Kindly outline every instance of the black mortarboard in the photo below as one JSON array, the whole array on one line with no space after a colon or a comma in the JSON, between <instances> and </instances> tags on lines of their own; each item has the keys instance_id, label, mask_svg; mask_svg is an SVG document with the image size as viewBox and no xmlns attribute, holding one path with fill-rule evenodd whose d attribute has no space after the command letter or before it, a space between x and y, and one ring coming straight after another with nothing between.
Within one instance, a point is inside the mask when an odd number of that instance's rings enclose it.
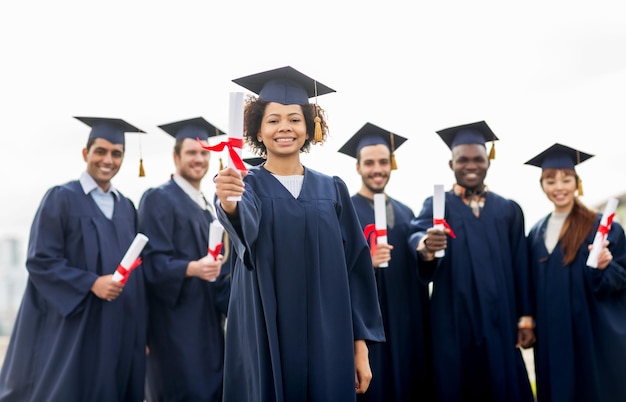
<instances>
[{"instance_id":1,"label":"black mortarboard","mask_svg":"<svg viewBox=\"0 0 626 402\"><path fill-rule=\"evenodd\" d=\"M575 170L575 166L594 156L561 144L557 143L551 146L525 163L525 164L539 167L543 170L551 168L558 169L568 169Z\"/></svg>"},{"instance_id":2,"label":"black mortarboard","mask_svg":"<svg viewBox=\"0 0 626 402\"><path fill-rule=\"evenodd\" d=\"M258 95L260 99L269 102L276 102L286 105L295 104L304 105L308 103L308 99L336 91L301 73L290 66L279 68L231 80L235 83L253 92Z\"/></svg>"},{"instance_id":3,"label":"black mortarboard","mask_svg":"<svg viewBox=\"0 0 626 402\"><path fill-rule=\"evenodd\" d=\"M494 159L495 153L493 142L499 140L484 120L478 122L452 127L437 131L437 133L450 149L452 150L455 146L465 144L479 144L484 146L487 141L492 141L492 148L490 152L489 159Z\"/></svg>"},{"instance_id":4,"label":"black mortarboard","mask_svg":"<svg viewBox=\"0 0 626 402\"><path fill-rule=\"evenodd\" d=\"M257 166L263 163L266 159L262 157L250 157L248 158L244 158L243 161L248 164L252 166Z\"/></svg>"},{"instance_id":5,"label":"black mortarboard","mask_svg":"<svg viewBox=\"0 0 626 402\"><path fill-rule=\"evenodd\" d=\"M75 116L75 118L91 127L89 138L102 138L114 144L125 144L125 132L130 132L145 133L144 131L132 125L121 119L113 118L85 117L79 117Z\"/></svg>"},{"instance_id":6,"label":"black mortarboard","mask_svg":"<svg viewBox=\"0 0 626 402\"><path fill-rule=\"evenodd\" d=\"M227 134L201 117L197 117L195 118L188 119L157 126L172 136L178 141L187 138L195 140L197 138L201 140L207 140L209 137Z\"/></svg>"},{"instance_id":7,"label":"black mortarboard","mask_svg":"<svg viewBox=\"0 0 626 402\"><path fill-rule=\"evenodd\" d=\"M362 148L366 146L382 144L387 146L390 150L392 159L392 169L396 169L395 162L395 158L394 151L398 148L408 139L379 127L369 122L363 125L338 151L352 157L356 158Z\"/></svg>"}]
</instances>

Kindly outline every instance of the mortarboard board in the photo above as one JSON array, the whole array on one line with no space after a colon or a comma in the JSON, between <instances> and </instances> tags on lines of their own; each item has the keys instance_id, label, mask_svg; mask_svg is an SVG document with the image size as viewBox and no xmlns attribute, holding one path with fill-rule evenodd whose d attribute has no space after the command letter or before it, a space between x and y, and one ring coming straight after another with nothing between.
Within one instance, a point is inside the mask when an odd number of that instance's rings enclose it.
<instances>
[{"instance_id":1,"label":"mortarboard board","mask_svg":"<svg viewBox=\"0 0 626 402\"><path fill-rule=\"evenodd\" d=\"M543 170L551 168L558 169L568 169L575 170L575 166L594 156L561 144L557 143L551 146L525 163L525 164L539 167Z\"/></svg>"},{"instance_id":2,"label":"mortarboard board","mask_svg":"<svg viewBox=\"0 0 626 402\"><path fill-rule=\"evenodd\" d=\"M489 155L489 159L494 159L495 157L494 141L499 140L484 120L477 122L452 127L437 131L437 133L451 150L456 146L464 144L479 144L484 146L487 141L492 141L492 147Z\"/></svg>"},{"instance_id":3,"label":"mortarboard board","mask_svg":"<svg viewBox=\"0 0 626 402\"><path fill-rule=\"evenodd\" d=\"M257 166L262 164L266 159L262 157L250 157L248 158L244 158L243 161L248 164L252 166Z\"/></svg>"},{"instance_id":4,"label":"mortarboard board","mask_svg":"<svg viewBox=\"0 0 626 402\"><path fill-rule=\"evenodd\" d=\"M330 93L336 91L320 83L289 66L279 68L243 77L231 80L235 83L253 92L258 95L260 99L269 102L275 102L287 105L292 104L297 104L304 105L308 103L308 99L314 97Z\"/></svg>"},{"instance_id":5,"label":"mortarboard board","mask_svg":"<svg viewBox=\"0 0 626 402\"><path fill-rule=\"evenodd\" d=\"M382 144L387 146L390 150L392 159L392 169L396 169L395 158L394 152L398 148L408 139L393 133L368 122L363 125L338 151L352 157L356 158L361 149L366 146Z\"/></svg>"},{"instance_id":6,"label":"mortarboard board","mask_svg":"<svg viewBox=\"0 0 626 402\"><path fill-rule=\"evenodd\" d=\"M201 117L197 117L195 118L188 119L157 126L172 136L178 141L188 138L195 140L197 138L201 140L207 140L209 137L227 134Z\"/></svg>"},{"instance_id":7,"label":"mortarboard board","mask_svg":"<svg viewBox=\"0 0 626 402\"><path fill-rule=\"evenodd\" d=\"M551 146L526 162L524 164L539 167L543 170L548 169L570 169L575 171L575 166L594 156L590 154L585 153L573 148L557 143L556 143ZM583 195L582 184L580 177L578 179L578 191L579 195Z\"/></svg>"},{"instance_id":8,"label":"mortarboard board","mask_svg":"<svg viewBox=\"0 0 626 402\"><path fill-rule=\"evenodd\" d=\"M144 131L132 125L121 119L113 118L85 117L79 117L75 116L75 118L91 127L89 138L102 138L114 144L125 144L125 132L145 133Z\"/></svg>"}]
</instances>

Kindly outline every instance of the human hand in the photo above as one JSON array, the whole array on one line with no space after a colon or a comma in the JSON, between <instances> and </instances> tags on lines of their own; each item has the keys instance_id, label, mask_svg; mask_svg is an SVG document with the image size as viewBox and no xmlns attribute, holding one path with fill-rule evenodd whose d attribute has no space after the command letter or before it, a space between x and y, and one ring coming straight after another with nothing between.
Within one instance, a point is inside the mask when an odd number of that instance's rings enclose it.
<instances>
[{"instance_id":1,"label":"human hand","mask_svg":"<svg viewBox=\"0 0 626 402\"><path fill-rule=\"evenodd\" d=\"M602 248L598 256L598 261L597 259L598 264L597 268L601 270L605 269L613 259L612 254L608 248L609 243L606 239L603 243ZM588 246L589 250L591 250L593 246L593 245Z\"/></svg>"},{"instance_id":2,"label":"human hand","mask_svg":"<svg viewBox=\"0 0 626 402\"><path fill-rule=\"evenodd\" d=\"M533 328L518 328L517 341L516 347L525 349L529 348L533 346L536 340Z\"/></svg>"},{"instance_id":3,"label":"human hand","mask_svg":"<svg viewBox=\"0 0 626 402\"><path fill-rule=\"evenodd\" d=\"M90 289L95 295L101 299L109 301L115 300L120 295L123 290L123 284L112 279L113 275L109 274L98 277Z\"/></svg>"},{"instance_id":4,"label":"human hand","mask_svg":"<svg viewBox=\"0 0 626 402\"><path fill-rule=\"evenodd\" d=\"M372 377L372 372L370 367L368 354L369 352L366 344L364 340L358 340L354 342L355 348L355 389L357 394L362 394L366 392L370 384Z\"/></svg>"},{"instance_id":5,"label":"human hand","mask_svg":"<svg viewBox=\"0 0 626 402\"><path fill-rule=\"evenodd\" d=\"M248 171L241 171L228 167L219 172L214 179L214 181L216 188L215 194L220 201L221 206L227 214L231 215L236 212L237 202L235 201L228 200L229 197L239 197L243 195L245 189L245 185L243 179L246 175Z\"/></svg>"},{"instance_id":6,"label":"human hand","mask_svg":"<svg viewBox=\"0 0 626 402\"><path fill-rule=\"evenodd\" d=\"M375 269L382 264L390 261L391 257L390 253L394 246L388 244L384 244L376 244L372 254L372 263Z\"/></svg>"},{"instance_id":7,"label":"human hand","mask_svg":"<svg viewBox=\"0 0 626 402\"><path fill-rule=\"evenodd\" d=\"M198 260L190 261L187 267L186 276L191 277L197 277L203 280L208 281L213 281L220 275L223 257L222 255L218 255L217 259L218 260L214 261L212 256L206 256Z\"/></svg>"}]
</instances>

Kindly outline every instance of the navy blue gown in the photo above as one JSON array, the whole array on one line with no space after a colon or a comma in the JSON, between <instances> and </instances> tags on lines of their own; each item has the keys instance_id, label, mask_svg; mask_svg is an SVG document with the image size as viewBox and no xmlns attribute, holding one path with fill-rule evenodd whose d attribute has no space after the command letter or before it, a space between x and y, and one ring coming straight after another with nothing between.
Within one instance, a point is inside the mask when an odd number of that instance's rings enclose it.
<instances>
[{"instance_id":1,"label":"navy blue gown","mask_svg":"<svg viewBox=\"0 0 626 402\"><path fill-rule=\"evenodd\" d=\"M530 283L523 214L519 205L492 192L487 193L484 207L479 217L453 192L445 193L445 218L455 233L456 239L449 237L444 257L430 262L418 259L419 276L425 281L433 281L433 291L431 297L431 319L435 383L439 401L479 400L484 401L532 401L533 397L524 362L520 350L516 348L519 316L532 314ZM414 251L427 229L433 226L432 209L432 196L425 200L421 213L413 220L409 247Z\"/></svg>"},{"instance_id":2,"label":"navy blue gown","mask_svg":"<svg viewBox=\"0 0 626 402\"><path fill-rule=\"evenodd\" d=\"M355 400L354 340L384 341L384 334L369 251L346 187L341 179L327 176L305 168L302 190L297 199L270 173L262 167L251 168L245 179L246 189L238 206L238 216L230 219L216 202L217 213L231 237L238 257L233 272L226 341L224 384L224 401L304 401L343 402Z\"/></svg>"},{"instance_id":3,"label":"navy blue gown","mask_svg":"<svg viewBox=\"0 0 626 402\"><path fill-rule=\"evenodd\" d=\"M544 236L549 215L535 224L529 233L528 239L536 302L536 344L534 348L538 400L542 402L549 401L588 401L601 402L626 401L626 384L623 379L626 372L626 243L623 228L615 221L607 237L613 261L603 270L587 267L586 262L589 253L587 245L592 243L600 220L600 216L571 264L563 266L563 254L559 242L550 255L545 247Z\"/></svg>"},{"instance_id":4,"label":"navy blue gown","mask_svg":"<svg viewBox=\"0 0 626 402\"><path fill-rule=\"evenodd\" d=\"M78 180L49 190L44 197L32 224L26 265L29 277L0 377L0 401L60 401L69 402L100 401L104 402L125 401L143 402L144 390L146 330L146 305L143 273L141 265L131 274L120 297L111 302L100 299L89 290L99 275L113 274L136 234L136 213L132 202L123 196L116 200L112 219L106 219L90 195L84 193Z\"/></svg>"},{"instance_id":5,"label":"navy blue gown","mask_svg":"<svg viewBox=\"0 0 626 402\"><path fill-rule=\"evenodd\" d=\"M394 246L388 268L375 269L379 301L384 324L386 342L369 345L369 356L373 377L366 394L358 395L357 400L362 401L400 402L405 401L434 401L434 391L432 375L432 363L430 339L428 287L418 279L415 266L414 251L408 248L409 224L414 215L409 207L389 197L386 202L392 205L394 217L394 226L387 228L387 242ZM362 228L375 222L373 201L357 194L351 198L357 212Z\"/></svg>"},{"instance_id":6,"label":"navy blue gown","mask_svg":"<svg viewBox=\"0 0 626 402\"><path fill-rule=\"evenodd\" d=\"M222 394L225 313L219 299L224 286L224 278L211 283L198 278L185 278L187 266L190 261L199 259L207 255L209 227L212 218L210 212L199 207L174 181L170 181L160 187L147 190L140 201L138 212L140 230L151 239L144 250L144 264L149 299L148 344L150 351L147 362L147 380L146 393L148 402L167 401L220 401Z\"/></svg>"}]
</instances>

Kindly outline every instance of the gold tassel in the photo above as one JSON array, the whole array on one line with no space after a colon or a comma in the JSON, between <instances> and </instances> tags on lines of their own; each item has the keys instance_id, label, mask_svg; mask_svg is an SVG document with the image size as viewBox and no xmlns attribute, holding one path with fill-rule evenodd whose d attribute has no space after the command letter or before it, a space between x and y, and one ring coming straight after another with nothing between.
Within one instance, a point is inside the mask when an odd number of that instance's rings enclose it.
<instances>
[{"instance_id":1,"label":"gold tassel","mask_svg":"<svg viewBox=\"0 0 626 402\"><path fill-rule=\"evenodd\" d=\"M496 142L492 141L492 145L489 154L489 160L494 160L495 158L495 143Z\"/></svg>"},{"instance_id":2,"label":"gold tassel","mask_svg":"<svg viewBox=\"0 0 626 402\"><path fill-rule=\"evenodd\" d=\"M224 232L223 245L223 249L224 251L222 263L223 264L228 260L230 252L230 242L229 237L227 232Z\"/></svg>"},{"instance_id":3,"label":"gold tassel","mask_svg":"<svg viewBox=\"0 0 626 402\"><path fill-rule=\"evenodd\" d=\"M140 158L139 169L139 177L145 177L145 172L143 164L143 160L144 159Z\"/></svg>"},{"instance_id":4,"label":"gold tassel","mask_svg":"<svg viewBox=\"0 0 626 402\"><path fill-rule=\"evenodd\" d=\"M219 171L223 170L224 166L223 168L223 163L222 158L219 158Z\"/></svg>"},{"instance_id":5,"label":"gold tassel","mask_svg":"<svg viewBox=\"0 0 626 402\"><path fill-rule=\"evenodd\" d=\"M397 164L395 156L395 152L394 137L393 133L390 133L391 157L390 155L391 161L390 159L391 166L391 170L397 170Z\"/></svg>"},{"instance_id":6,"label":"gold tassel","mask_svg":"<svg viewBox=\"0 0 626 402\"><path fill-rule=\"evenodd\" d=\"M579 196L583 196L584 194L583 190L582 181L580 177L578 177L577 182L577 186L578 194Z\"/></svg>"},{"instance_id":7,"label":"gold tassel","mask_svg":"<svg viewBox=\"0 0 626 402\"><path fill-rule=\"evenodd\" d=\"M314 141L316 143L322 142L323 140L323 136L321 126L321 118L318 116L316 116L314 121L315 121Z\"/></svg>"}]
</instances>

